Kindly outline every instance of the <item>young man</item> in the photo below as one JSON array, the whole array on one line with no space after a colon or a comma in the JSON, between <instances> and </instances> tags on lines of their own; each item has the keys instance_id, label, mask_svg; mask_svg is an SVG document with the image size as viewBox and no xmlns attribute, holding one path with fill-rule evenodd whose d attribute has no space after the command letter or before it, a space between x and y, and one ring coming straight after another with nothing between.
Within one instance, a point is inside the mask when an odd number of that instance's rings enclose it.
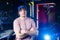
<instances>
[{"instance_id":1,"label":"young man","mask_svg":"<svg viewBox=\"0 0 60 40\"><path fill-rule=\"evenodd\" d=\"M14 31L16 35L16 40L33 40L32 37L34 34L35 36L37 31L34 20L32 19L27 17L27 10L26 6L20 6L19 5L18 10L19 17L14 20L13 25Z\"/></svg>"}]
</instances>

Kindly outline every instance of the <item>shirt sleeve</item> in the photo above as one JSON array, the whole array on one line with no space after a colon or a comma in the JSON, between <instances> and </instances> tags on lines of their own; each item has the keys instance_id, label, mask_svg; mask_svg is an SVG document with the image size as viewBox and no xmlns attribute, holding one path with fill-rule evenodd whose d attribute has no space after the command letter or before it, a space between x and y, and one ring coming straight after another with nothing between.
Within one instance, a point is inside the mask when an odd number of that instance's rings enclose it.
<instances>
[{"instance_id":1,"label":"shirt sleeve","mask_svg":"<svg viewBox=\"0 0 60 40\"><path fill-rule=\"evenodd\" d=\"M20 32L20 28L17 20L16 19L13 23L13 29L16 35L18 35Z\"/></svg>"}]
</instances>

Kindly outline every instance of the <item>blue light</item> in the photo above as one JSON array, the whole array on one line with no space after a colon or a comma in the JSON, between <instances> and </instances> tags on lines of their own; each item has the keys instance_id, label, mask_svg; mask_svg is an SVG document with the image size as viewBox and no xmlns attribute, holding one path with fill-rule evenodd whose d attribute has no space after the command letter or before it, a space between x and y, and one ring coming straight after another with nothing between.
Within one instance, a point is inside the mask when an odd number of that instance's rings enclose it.
<instances>
[{"instance_id":1,"label":"blue light","mask_svg":"<svg viewBox=\"0 0 60 40\"><path fill-rule=\"evenodd\" d=\"M51 40L51 39L50 35L46 34L45 36L44 34L44 40Z\"/></svg>"}]
</instances>

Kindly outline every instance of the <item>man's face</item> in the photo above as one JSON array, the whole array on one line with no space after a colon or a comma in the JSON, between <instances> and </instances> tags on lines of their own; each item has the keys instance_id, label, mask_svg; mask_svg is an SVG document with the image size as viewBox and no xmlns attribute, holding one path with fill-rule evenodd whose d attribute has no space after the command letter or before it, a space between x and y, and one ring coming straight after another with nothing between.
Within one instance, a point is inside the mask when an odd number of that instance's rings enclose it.
<instances>
[{"instance_id":1,"label":"man's face","mask_svg":"<svg viewBox=\"0 0 60 40\"><path fill-rule=\"evenodd\" d=\"M25 17L27 15L27 11L26 10L22 8L19 12L20 17Z\"/></svg>"}]
</instances>

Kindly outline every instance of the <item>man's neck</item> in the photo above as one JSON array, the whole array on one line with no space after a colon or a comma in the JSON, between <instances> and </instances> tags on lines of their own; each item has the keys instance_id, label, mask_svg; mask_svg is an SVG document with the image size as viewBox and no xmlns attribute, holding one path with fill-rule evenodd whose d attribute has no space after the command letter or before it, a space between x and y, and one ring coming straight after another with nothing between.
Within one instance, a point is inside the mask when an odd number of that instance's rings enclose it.
<instances>
[{"instance_id":1,"label":"man's neck","mask_svg":"<svg viewBox=\"0 0 60 40\"><path fill-rule=\"evenodd\" d=\"M26 17L20 17L20 19L23 19L21 20L28 18Z\"/></svg>"}]
</instances>

